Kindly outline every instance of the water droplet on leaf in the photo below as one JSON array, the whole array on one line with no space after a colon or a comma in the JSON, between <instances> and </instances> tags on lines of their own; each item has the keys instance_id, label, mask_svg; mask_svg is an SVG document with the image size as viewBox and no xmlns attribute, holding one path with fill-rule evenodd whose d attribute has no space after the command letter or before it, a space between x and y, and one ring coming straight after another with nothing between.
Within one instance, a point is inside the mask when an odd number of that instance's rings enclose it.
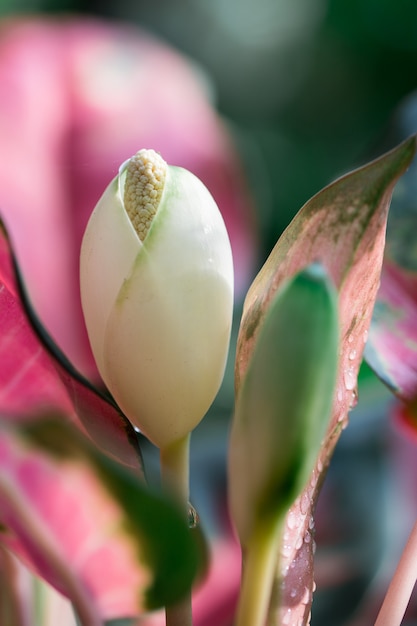
<instances>
[{"instance_id":1,"label":"water droplet on leaf","mask_svg":"<svg viewBox=\"0 0 417 626\"><path fill-rule=\"evenodd\" d=\"M353 390L356 384L356 377L354 373L353 367L349 367L345 370L344 374L344 378L345 386L348 391Z\"/></svg>"}]
</instances>

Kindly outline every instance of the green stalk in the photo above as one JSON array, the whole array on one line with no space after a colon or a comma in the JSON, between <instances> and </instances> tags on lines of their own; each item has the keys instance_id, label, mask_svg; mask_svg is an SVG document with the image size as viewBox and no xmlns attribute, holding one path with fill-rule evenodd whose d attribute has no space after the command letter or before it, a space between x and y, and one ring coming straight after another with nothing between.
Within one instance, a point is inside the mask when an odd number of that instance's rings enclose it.
<instances>
[{"instance_id":1,"label":"green stalk","mask_svg":"<svg viewBox=\"0 0 417 626\"><path fill-rule=\"evenodd\" d=\"M245 549L244 555L242 583L238 606L236 626L264 626L267 617L268 609L277 562L277 557L281 532L281 524L270 520L266 523L258 523Z\"/></svg>"},{"instance_id":2,"label":"green stalk","mask_svg":"<svg viewBox=\"0 0 417 626\"><path fill-rule=\"evenodd\" d=\"M177 500L184 511L184 515L188 521L189 483L189 456L190 434L187 434L185 437L164 448L160 448L160 456L161 478L162 484ZM165 611L166 617L166 626L192 626L191 590L182 601L175 605L166 607Z\"/></svg>"}]
</instances>

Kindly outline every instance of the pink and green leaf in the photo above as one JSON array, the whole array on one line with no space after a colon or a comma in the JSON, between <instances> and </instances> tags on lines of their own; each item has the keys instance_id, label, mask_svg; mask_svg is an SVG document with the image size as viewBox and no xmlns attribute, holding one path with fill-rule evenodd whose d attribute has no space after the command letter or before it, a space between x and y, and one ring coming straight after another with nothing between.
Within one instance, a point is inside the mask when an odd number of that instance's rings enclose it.
<instances>
[{"instance_id":1,"label":"pink and green leaf","mask_svg":"<svg viewBox=\"0 0 417 626\"><path fill-rule=\"evenodd\" d=\"M417 419L416 415L417 397L417 222L416 183L417 165L413 163L397 190L393 200L387 232L387 242L381 277L381 283L377 298L364 357L377 375L403 402L395 411L395 415L415 439L417 435Z\"/></svg>"},{"instance_id":2,"label":"pink and green leaf","mask_svg":"<svg viewBox=\"0 0 417 626\"><path fill-rule=\"evenodd\" d=\"M28 606L27 597L22 597L23 595L19 579L19 572L15 557L6 549L0 543L0 578L1 582L0 589L0 623L12 626L30 626L27 613Z\"/></svg>"},{"instance_id":3,"label":"pink and green leaf","mask_svg":"<svg viewBox=\"0 0 417 626\"><path fill-rule=\"evenodd\" d=\"M417 395L417 273L403 268L386 256L384 262L380 286L370 329L369 340L365 353L366 360L376 373L396 395L405 400L410 400Z\"/></svg>"},{"instance_id":4,"label":"pink and green leaf","mask_svg":"<svg viewBox=\"0 0 417 626\"><path fill-rule=\"evenodd\" d=\"M197 548L184 518L171 503L149 491L137 478L136 474L97 451L75 429L58 419L32 420L18 427L2 426L0 433L0 542L18 556L37 573L72 601L82 623L100 626L104 620L134 616L175 601L189 589L197 570Z\"/></svg>"},{"instance_id":5,"label":"pink and green leaf","mask_svg":"<svg viewBox=\"0 0 417 626\"><path fill-rule=\"evenodd\" d=\"M357 170L339 179L314 196L300 211L282 235L251 287L246 298L238 339L235 375L237 393L245 374L266 312L277 291L284 282L310 264L317 261L322 263L338 290L341 346L337 382L332 411L321 451L309 482L287 513L285 549L281 556L280 570L284 572L280 609L280 620L290 625L307 623L312 598L313 582L312 562L313 542L311 537L312 515L326 468L341 431L347 424L349 410L356 402L357 377L378 289L384 250L387 216L394 184L410 164L416 149L416 138L411 137L389 153Z\"/></svg>"},{"instance_id":6,"label":"pink and green leaf","mask_svg":"<svg viewBox=\"0 0 417 626\"><path fill-rule=\"evenodd\" d=\"M135 430L111 398L94 387L75 370L53 341L37 317L27 297L22 279L4 227L0 228L0 414L14 420L26 420L42 410L55 409L66 415L80 426L100 448L123 463L137 468L138 473L142 473L141 459Z\"/></svg>"}]
</instances>

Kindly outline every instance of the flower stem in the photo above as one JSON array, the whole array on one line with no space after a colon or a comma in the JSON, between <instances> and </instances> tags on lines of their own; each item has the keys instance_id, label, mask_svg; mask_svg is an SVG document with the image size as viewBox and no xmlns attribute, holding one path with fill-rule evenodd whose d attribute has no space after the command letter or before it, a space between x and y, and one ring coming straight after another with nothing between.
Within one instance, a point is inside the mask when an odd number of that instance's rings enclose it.
<instances>
[{"instance_id":1,"label":"flower stem","mask_svg":"<svg viewBox=\"0 0 417 626\"><path fill-rule=\"evenodd\" d=\"M74 571L69 567L65 558L57 547L46 526L33 512L28 505L26 499L16 490L14 484L4 476L0 482L0 495L6 499L9 509L25 530L29 539L43 557L56 578L60 580L78 615L83 626L99 626L102 622L97 608L93 602L88 590Z\"/></svg>"},{"instance_id":2,"label":"flower stem","mask_svg":"<svg viewBox=\"0 0 417 626\"><path fill-rule=\"evenodd\" d=\"M400 626L412 593L417 577L417 521L412 530L386 594L385 598L375 623L375 626Z\"/></svg>"},{"instance_id":3,"label":"flower stem","mask_svg":"<svg viewBox=\"0 0 417 626\"><path fill-rule=\"evenodd\" d=\"M186 436L170 445L160 449L161 478L163 487L173 494L176 499L187 513L188 508L189 492L189 455L190 433Z\"/></svg>"},{"instance_id":4,"label":"flower stem","mask_svg":"<svg viewBox=\"0 0 417 626\"><path fill-rule=\"evenodd\" d=\"M265 624L277 561L278 545L281 533L281 525L274 520L273 522L259 524L253 533L246 547L243 562L243 578L238 607L236 626L261 626Z\"/></svg>"},{"instance_id":5,"label":"flower stem","mask_svg":"<svg viewBox=\"0 0 417 626\"><path fill-rule=\"evenodd\" d=\"M161 480L163 487L173 494L184 511L184 515L188 521L189 481L189 454L190 434L187 434L185 437L164 448L160 449ZM175 605L166 607L165 611L166 617L166 626L192 626L191 590L183 600Z\"/></svg>"}]
</instances>

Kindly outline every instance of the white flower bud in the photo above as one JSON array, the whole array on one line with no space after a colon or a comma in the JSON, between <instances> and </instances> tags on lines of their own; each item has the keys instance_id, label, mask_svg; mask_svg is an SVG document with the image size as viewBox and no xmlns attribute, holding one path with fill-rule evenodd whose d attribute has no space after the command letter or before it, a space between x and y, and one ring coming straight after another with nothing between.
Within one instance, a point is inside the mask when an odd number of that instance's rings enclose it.
<instances>
[{"instance_id":1,"label":"white flower bud","mask_svg":"<svg viewBox=\"0 0 417 626\"><path fill-rule=\"evenodd\" d=\"M153 150L141 150L121 167L119 174L107 188L92 214L83 239L80 263L81 292L82 304L91 346L102 378L127 417L158 447L164 447L182 438L196 426L211 405L223 378L229 343L233 306L233 267L230 243L222 217L211 195L199 179L184 169L167 165Z\"/></svg>"}]
</instances>

